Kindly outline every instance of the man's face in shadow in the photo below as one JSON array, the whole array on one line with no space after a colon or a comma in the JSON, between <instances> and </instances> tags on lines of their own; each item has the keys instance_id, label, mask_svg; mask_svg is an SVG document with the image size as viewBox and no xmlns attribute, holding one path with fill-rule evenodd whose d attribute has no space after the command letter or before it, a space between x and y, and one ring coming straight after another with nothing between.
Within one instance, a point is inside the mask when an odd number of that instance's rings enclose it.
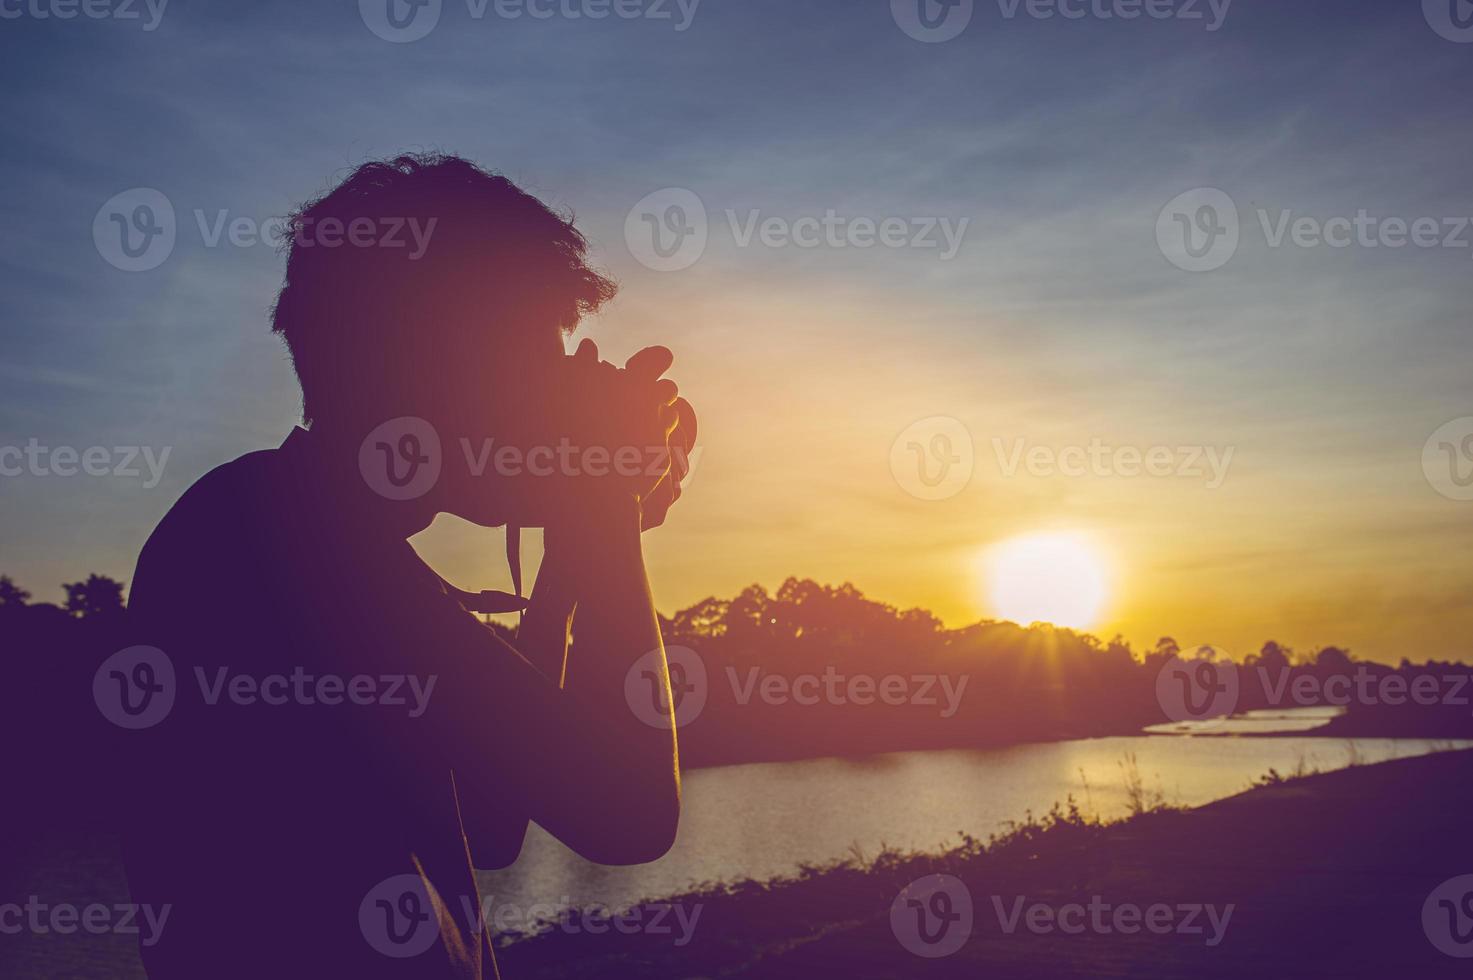
<instances>
[{"instance_id":1,"label":"man's face in shadow","mask_svg":"<svg viewBox=\"0 0 1473 980\"><path fill-rule=\"evenodd\" d=\"M435 426L441 438L442 472L433 500L436 510L491 528L518 519L512 500L514 476L499 472L496 449L512 444L525 451L546 440L539 434L548 430L546 414L550 405L578 395L565 389L560 371L567 359L563 334L554 322L521 325L509 332L490 331L447 349L443 363L444 385L436 385L424 416ZM509 333L516 339L511 344L497 341Z\"/></svg>"}]
</instances>

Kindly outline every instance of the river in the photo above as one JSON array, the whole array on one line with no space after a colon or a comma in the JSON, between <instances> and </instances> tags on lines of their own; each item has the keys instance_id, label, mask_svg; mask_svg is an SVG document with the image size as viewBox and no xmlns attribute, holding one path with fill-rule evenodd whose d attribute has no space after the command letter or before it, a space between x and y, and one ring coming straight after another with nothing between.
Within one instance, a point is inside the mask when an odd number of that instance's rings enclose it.
<instances>
[{"instance_id":1,"label":"river","mask_svg":"<svg viewBox=\"0 0 1473 980\"><path fill-rule=\"evenodd\" d=\"M1126 772L1134 770L1146 789L1171 805L1196 806L1239 793L1272 768L1283 775L1385 761L1468 744L1405 739L1331 739L1301 736L1240 738L1145 735L1077 740L986 749L903 752L851 759L830 758L702 769L685 774L682 821L674 848L659 861L637 867L613 868L587 863L534 825L518 860L509 868L481 873L483 892L496 905L512 905L517 916L546 914L549 907L629 906L642 899L673 896L704 882L773 878L859 853L873 857L884 845L904 849L937 849L958 840L959 831L984 839L1031 812L1038 816L1071 795L1085 812L1113 819L1129 812Z\"/></svg>"}]
</instances>

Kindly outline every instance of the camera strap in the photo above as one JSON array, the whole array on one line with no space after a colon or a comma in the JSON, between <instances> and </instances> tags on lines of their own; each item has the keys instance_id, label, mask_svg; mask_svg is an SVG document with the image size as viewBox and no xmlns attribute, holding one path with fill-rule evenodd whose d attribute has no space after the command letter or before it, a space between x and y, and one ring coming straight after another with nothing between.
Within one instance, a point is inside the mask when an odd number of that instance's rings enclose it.
<instances>
[{"instance_id":1,"label":"camera strap","mask_svg":"<svg viewBox=\"0 0 1473 980\"><path fill-rule=\"evenodd\" d=\"M514 593L519 597L522 595L521 538L521 527L516 524L509 522L506 526L506 557L510 570Z\"/></svg>"},{"instance_id":2,"label":"camera strap","mask_svg":"<svg viewBox=\"0 0 1473 980\"><path fill-rule=\"evenodd\" d=\"M474 593L458 589L442 578L440 580L447 593L451 595L468 611L479 614L495 614L517 611L519 618L524 611L521 604L522 582L520 545L521 541L521 526L508 523L507 530L506 555L511 571L515 596L502 592L491 590Z\"/></svg>"}]
</instances>

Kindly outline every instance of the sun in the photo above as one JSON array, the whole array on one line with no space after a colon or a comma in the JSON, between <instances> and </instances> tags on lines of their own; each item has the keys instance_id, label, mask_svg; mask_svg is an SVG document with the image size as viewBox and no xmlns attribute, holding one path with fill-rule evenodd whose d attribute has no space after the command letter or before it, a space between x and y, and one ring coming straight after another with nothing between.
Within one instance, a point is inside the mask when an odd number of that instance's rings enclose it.
<instances>
[{"instance_id":1,"label":"sun","mask_svg":"<svg viewBox=\"0 0 1473 980\"><path fill-rule=\"evenodd\" d=\"M1041 621L1072 629L1089 628L1095 624L1108 596L1108 578L1106 564L1097 548L1081 535L1068 533L1040 533L1011 538L991 548L986 554L985 572L992 609L997 616L1024 625Z\"/></svg>"}]
</instances>

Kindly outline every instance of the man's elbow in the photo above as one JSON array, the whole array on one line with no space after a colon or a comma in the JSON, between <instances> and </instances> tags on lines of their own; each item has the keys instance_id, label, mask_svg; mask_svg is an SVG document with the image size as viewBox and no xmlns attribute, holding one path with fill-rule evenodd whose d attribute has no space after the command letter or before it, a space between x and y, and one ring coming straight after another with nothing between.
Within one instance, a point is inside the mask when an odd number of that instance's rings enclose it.
<instances>
[{"instance_id":1,"label":"man's elbow","mask_svg":"<svg viewBox=\"0 0 1473 980\"><path fill-rule=\"evenodd\" d=\"M596 837L575 848L584 858L600 864L617 866L650 863L662 857L674 846L678 830L680 805L678 793L671 793L668 797L653 805L648 804L620 813L607 813Z\"/></svg>"}]
</instances>

